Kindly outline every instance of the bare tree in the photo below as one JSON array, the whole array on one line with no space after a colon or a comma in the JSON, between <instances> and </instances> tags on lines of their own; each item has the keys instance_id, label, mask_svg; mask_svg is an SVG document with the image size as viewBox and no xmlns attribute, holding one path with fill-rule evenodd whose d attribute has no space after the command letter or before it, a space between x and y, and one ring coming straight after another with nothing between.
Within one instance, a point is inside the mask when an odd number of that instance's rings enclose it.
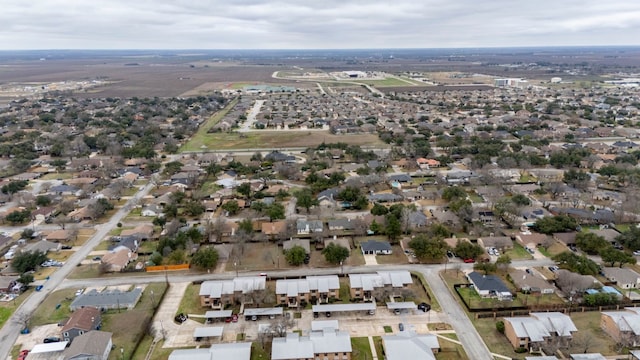
<instances>
[{"instance_id":1,"label":"bare tree","mask_svg":"<svg viewBox=\"0 0 640 360\"><path fill-rule=\"evenodd\" d=\"M17 313L14 317L14 321L15 323L20 325L23 329L28 328L29 323L31 319L31 315L28 313L22 311Z\"/></svg>"},{"instance_id":2,"label":"bare tree","mask_svg":"<svg viewBox=\"0 0 640 360\"><path fill-rule=\"evenodd\" d=\"M287 330L292 329L295 324L293 320L289 319L285 316L279 316L271 320L269 327L274 337L282 337L286 336Z\"/></svg>"},{"instance_id":3,"label":"bare tree","mask_svg":"<svg viewBox=\"0 0 640 360\"><path fill-rule=\"evenodd\" d=\"M582 332L577 332L577 334L573 336L571 343L571 348L573 353L577 352L580 353L588 353L590 348L593 346L594 337L591 332L587 332L581 331Z\"/></svg>"}]
</instances>

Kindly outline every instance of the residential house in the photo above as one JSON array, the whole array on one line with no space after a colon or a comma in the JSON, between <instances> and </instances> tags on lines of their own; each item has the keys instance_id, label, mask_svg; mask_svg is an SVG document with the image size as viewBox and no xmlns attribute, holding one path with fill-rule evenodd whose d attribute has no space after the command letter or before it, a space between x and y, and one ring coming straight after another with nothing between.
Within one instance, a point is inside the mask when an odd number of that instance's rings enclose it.
<instances>
[{"instance_id":1,"label":"residential house","mask_svg":"<svg viewBox=\"0 0 640 360\"><path fill-rule=\"evenodd\" d=\"M278 338L274 338L272 342L272 347L271 360L311 360L315 359L336 360L350 360L352 349L350 336L348 332L331 329L324 329L321 331L314 331L310 332L309 336L301 336L297 333L287 333L285 337Z\"/></svg>"},{"instance_id":2,"label":"residential house","mask_svg":"<svg viewBox=\"0 0 640 360\"><path fill-rule=\"evenodd\" d=\"M142 241L151 239L153 237L154 227L150 224L141 224L132 229L123 229L120 235L122 237L133 236Z\"/></svg>"},{"instance_id":3,"label":"residential house","mask_svg":"<svg viewBox=\"0 0 640 360\"><path fill-rule=\"evenodd\" d=\"M607 280L611 282L616 283L618 287L625 289L640 288L640 274L632 270L627 268L613 267L604 267L602 270Z\"/></svg>"},{"instance_id":4,"label":"residential house","mask_svg":"<svg viewBox=\"0 0 640 360\"><path fill-rule=\"evenodd\" d=\"M538 233L532 233L529 232L525 233L520 233L516 235L516 239L522 246L527 247L534 249L538 246L541 246L548 243L549 239L547 235Z\"/></svg>"},{"instance_id":5,"label":"residential house","mask_svg":"<svg viewBox=\"0 0 640 360\"><path fill-rule=\"evenodd\" d=\"M283 251L285 252L289 250L295 246L299 246L301 247L305 250L306 254L310 254L310 240L308 239L291 239L283 242Z\"/></svg>"},{"instance_id":6,"label":"residential house","mask_svg":"<svg viewBox=\"0 0 640 360\"><path fill-rule=\"evenodd\" d=\"M287 229L287 225L286 221L282 220L283 221L267 222L263 222L261 225L261 229L262 233L268 236L273 237L278 237L286 233Z\"/></svg>"},{"instance_id":7,"label":"residential house","mask_svg":"<svg viewBox=\"0 0 640 360\"><path fill-rule=\"evenodd\" d=\"M76 337L69 347L63 351L64 360L107 360L111 351L113 346L112 339L112 333L102 331L92 330Z\"/></svg>"},{"instance_id":8,"label":"residential house","mask_svg":"<svg viewBox=\"0 0 640 360\"><path fill-rule=\"evenodd\" d=\"M578 232L564 232L562 233L553 233L553 238L557 241L567 246L574 246L576 245L576 241L575 241L577 233Z\"/></svg>"},{"instance_id":9,"label":"residential house","mask_svg":"<svg viewBox=\"0 0 640 360\"><path fill-rule=\"evenodd\" d=\"M243 297L255 291L264 290L266 284L265 277L259 276L254 276L250 277L239 277L229 280L218 280L206 281L202 283L199 294L201 306L219 310L224 308L225 305L229 305L238 302L248 300Z\"/></svg>"},{"instance_id":10,"label":"residential house","mask_svg":"<svg viewBox=\"0 0 640 360\"><path fill-rule=\"evenodd\" d=\"M512 294L510 290L499 277L489 274L484 274L474 271L466 275L475 290L480 296L485 298L492 297L498 298L500 300L510 301L512 298Z\"/></svg>"},{"instance_id":11,"label":"residential house","mask_svg":"<svg viewBox=\"0 0 640 360\"><path fill-rule=\"evenodd\" d=\"M382 337L385 359L388 360L405 360L409 359L436 360L435 353L439 352L440 348L439 342L437 336L433 334L417 334L412 331L401 331L395 335L386 335Z\"/></svg>"},{"instance_id":12,"label":"residential house","mask_svg":"<svg viewBox=\"0 0 640 360\"><path fill-rule=\"evenodd\" d=\"M355 230L355 222L351 221L350 217L349 219L335 219L327 221L329 230L334 231L350 231Z\"/></svg>"},{"instance_id":13,"label":"residential house","mask_svg":"<svg viewBox=\"0 0 640 360\"><path fill-rule=\"evenodd\" d=\"M508 273L511 280L518 290L524 293L543 294L553 294L556 290L555 286L548 282L540 276L533 274L527 272L522 270L513 269Z\"/></svg>"},{"instance_id":14,"label":"residential house","mask_svg":"<svg viewBox=\"0 0 640 360\"><path fill-rule=\"evenodd\" d=\"M24 247L23 252L41 252L46 254L50 251L56 252L60 250L62 245L59 243L52 242L44 239L37 242L28 244Z\"/></svg>"},{"instance_id":15,"label":"residential house","mask_svg":"<svg viewBox=\"0 0 640 360\"><path fill-rule=\"evenodd\" d=\"M141 212L141 216L148 217L162 217L163 215L162 209L161 209L159 205L154 204L150 204L142 208Z\"/></svg>"},{"instance_id":16,"label":"residential house","mask_svg":"<svg viewBox=\"0 0 640 360\"><path fill-rule=\"evenodd\" d=\"M45 239L52 242L66 242L70 240L70 232L64 229L58 229L60 230L55 230L51 232L45 236Z\"/></svg>"},{"instance_id":17,"label":"residential house","mask_svg":"<svg viewBox=\"0 0 640 360\"><path fill-rule=\"evenodd\" d=\"M105 271L110 272L117 272L121 271L126 268L129 263L137 259L137 254L131 251L129 248L123 246L115 249L103 255L101 259L101 263L104 267Z\"/></svg>"},{"instance_id":18,"label":"residential house","mask_svg":"<svg viewBox=\"0 0 640 360\"><path fill-rule=\"evenodd\" d=\"M392 249L391 244L387 241L368 240L360 243L361 250L364 255L388 255L392 254Z\"/></svg>"},{"instance_id":19,"label":"residential house","mask_svg":"<svg viewBox=\"0 0 640 360\"><path fill-rule=\"evenodd\" d=\"M137 287L132 290L124 292L119 290L107 290L100 292L94 289L84 293L76 297L70 306L70 311L75 311L81 308L88 307L94 307L100 309L133 309L139 300L142 294L142 288Z\"/></svg>"},{"instance_id":20,"label":"residential house","mask_svg":"<svg viewBox=\"0 0 640 360\"><path fill-rule=\"evenodd\" d=\"M484 248L488 248L492 247L501 250L507 250L513 248L513 242L510 237L506 236L491 236L487 237L478 238L477 243Z\"/></svg>"},{"instance_id":21,"label":"residential house","mask_svg":"<svg viewBox=\"0 0 640 360\"><path fill-rule=\"evenodd\" d=\"M408 285L414 283L409 272L405 270L400 270L398 271L379 271L374 274L349 274L350 284L350 297L353 299L358 299L366 301L373 301L375 296L374 292L379 289L389 290L392 294L404 288Z\"/></svg>"},{"instance_id":22,"label":"residential house","mask_svg":"<svg viewBox=\"0 0 640 360\"><path fill-rule=\"evenodd\" d=\"M407 220L408 224L411 229L418 229L426 227L428 224L428 219L426 215L421 211L415 210L417 211L411 211L407 216Z\"/></svg>"},{"instance_id":23,"label":"residential house","mask_svg":"<svg viewBox=\"0 0 640 360\"><path fill-rule=\"evenodd\" d=\"M529 317L504 317L505 331L505 335L514 348L524 348L530 351L539 351L547 343L554 341L567 346L571 340L574 333L578 330L572 320L569 316L559 312L546 312L544 313L531 313Z\"/></svg>"},{"instance_id":24,"label":"residential house","mask_svg":"<svg viewBox=\"0 0 640 360\"><path fill-rule=\"evenodd\" d=\"M304 220L300 219L296 221L297 235L306 235L316 233L320 233L324 230L323 222L319 220Z\"/></svg>"},{"instance_id":25,"label":"residential house","mask_svg":"<svg viewBox=\"0 0 640 360\"><path fill-rule=\"evenodd\" d=\"M297 307L304 303L328 303L330 299L335 299L339 297L339 291L340 287L339 280L337 275L328 275L326 276L308 276L303 279L280 279L276 281L276 300L278 304L285 304L289 307Z\"/></svg>"},{"instance_id":26,"label":"residential house","mask_svg":"<svg viewBox=\"0 0 640 360\"><path fill-rule=\"evenodd\" d=\"M65 341L73 342L75 338L92 330L99 330L101 325L101 311L94 307L84 307L73 312L70 317L61 330L61 338Z\"/></svg>"},{"instance_id":27,"label":"residential house","mask_svg":"<svg viewBox=\"0 0 640 360\"><path fill-rule=\"evenodd\" d=\"M169 356L168 360L226 360L230 359L237 360L250 360L251 356L251 342L239 342L235 343L217 343L213 344L208 348L184 349L174 350Z\"/></svg>"},{"instance_id":28,"label":"residential house","mask_svg":"<svg viewBox=\"0 0 640 360\"><path fill-rule=\"evenodd\" d=\"M600 324L602 329L617 342L620 343L626 344L631 347L635 347L640 345L640 308L632 307L628 307L621 311L609 311L601 312L601 319Z\"/></svg>"},{"instance_id":29,"label":"residential house","mask_svg":"<svg viewBox=\"0 0 640 360\"><path fill-rule=\"evenodd\" d=\"M32 218L36 221L42 222L45 221L50 218L54 214L56 210L56 206L50 206L46 207L41 207L35 210L31 213Z\"/></svg>"}]
</instances>

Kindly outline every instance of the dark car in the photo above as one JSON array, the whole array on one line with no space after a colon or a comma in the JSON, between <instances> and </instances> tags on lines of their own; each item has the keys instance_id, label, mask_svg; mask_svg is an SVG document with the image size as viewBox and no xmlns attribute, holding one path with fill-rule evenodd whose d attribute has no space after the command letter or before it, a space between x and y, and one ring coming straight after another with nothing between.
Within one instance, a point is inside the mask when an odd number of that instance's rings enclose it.
<instances>
[{"instance_id":1,"label":"dark car","mask_svg":"<svg viewBox=\"0 0 640 360\"><path fill-rule=\"evenodd\" d=\"M185 314L181 313L177 315L176 315L174 319L176 322L181 324L187 320L187 316Z\"/></svg>"},{"instance_id":2,"label":"dark car","mask_svg":"<svg viewBox=\"0 0 640 360\"><path fill-rule=\"evenodd\" d=\"M64 245L60 248L63 250L71 250L72 248L73 247L68 245Z\"/></svg>"},{"instance_id":3,"label":"dark car","mask_svg":"<svg viewBox=\"0 0 640 360\"><path fill-rule=\"evenodd\" d=\"M418 310L422 310L423 312L427 312L431 309L431 305L423 302L424 303L421 303L417 306Z\"/></svg>"},{"instance_id":4,"label":"dark car","mask_svg":"<svg viewBox=\"0 0 640 360\"><path fill-rule=\"evenodd\" d=\"M403 323L399 323L399 329L400 331L404 331L404 327Z\"/></svg>"},{"instance_id":5,"label":"dark car","mask_svg":"<svg viewBox=\"0 0 640 360\"><path fill-rule=\"evenodd\" d=\"M60 342L61 340L60 338L56 337L48 337L43 340L44 343L51 343Z\"/></svg>"},{"instance_id":6,"label":"dark car","mask_svg":"<svg viewBox=\"0 0 640 360\"><path fill-rule=\"evenodd\" d=\"M326 317L331 317L331 312L326 312L325 316L326 314Z\"/></svg>"}]
</instances>

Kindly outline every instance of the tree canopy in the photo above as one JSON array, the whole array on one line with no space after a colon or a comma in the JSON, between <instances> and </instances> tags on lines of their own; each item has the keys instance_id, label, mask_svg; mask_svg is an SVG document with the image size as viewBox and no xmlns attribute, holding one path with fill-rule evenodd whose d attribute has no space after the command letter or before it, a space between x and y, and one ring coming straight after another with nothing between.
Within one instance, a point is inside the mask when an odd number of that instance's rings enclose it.
<instances>
[{"instance_id":1,"label":"tree canopy","mask_svg":"<svg viewBox=\"0 0 640 360\"><path fill-rule=\"evenodd\" d=\"M306 252L304 248L298 245L296 245L288 249L285 253L285 258L287 262L291 265L296 266L302 265L306 256Z\"/></svg>"},{"instance_id":2,"label":"tree canopy","mask_svg":"<svg viewBox=\"0 0 640 360\"><path fill-rule=\"evenodd\" d=\"M331 243L322 250L322 254L324 255L326 261L333 264L339 264L348 258L349 254L349 250L343 246L333 243Z\"/></svg>"},{"instance_id":3,"label":"tree canopy","mask_svg":"<svg viewBox=\"0 0 640 360\"><path fill-rule=\"evenodd\" d=\"M37 251L38 252L28 252L22 253L15 255L12 261L13 268L19 273L24 273L28 271L36 270L38 266L47 260L47 257L45 253Z\"/></svg>"},{"instance_id":4,"label":"tree canopy","mask_svg":"<svg viewBox=\"0 0 640 360\"><path fill-rule=\"evenodd\" d=\"M565 251L553 257L553 259L558 263L560 267L564 268L570 271L578 273L582 275L597 275L599 271L600 267L595 262L583 255L581 256L569 251Z\"/></svg>"},{"instance_id":5,"label":"tree canopy","mask_svg":"<svg viewBox=\"0 0 640 360\"><path fill-rule=\"evenodd\" d=\"M417 258L423 261L433 261L442 259L446 254L448 247L442 238L436 237L429 237L423 234L418 234L408 243L409 247L413 250Z\"/></svg>"},{"instance_id":6,"label":"tree canopy","mask_svg":"<svg viewBox=\"0 0 640 360\"><path fill-rule=\"evenodd\" d=\"M548 235L559 232L563 232L574 231L579 226L576 220L572 218L565 215L558 215L552 217L546 216L540 219L535 222L534 227L537 231Z\"/></svg>"},{"instance_id":7,"label":"tree canopy","mask_svg":"<svg viewBox=\"0 0 640 360\"><path fill-rule=\"evenodd\" d=\"M212 247L200 247L197 251L192 257L191 264L199 268L204 269L211 269L215 267L217 263L219 257L218 253L216 249Z\"/></svg>"},{"instance_id":8,"label":"tree canopy","mask_svg":"<svg viewBox=\"0 0 640 360\"><path fill-rule=\"evenodd\" d=\"M462 241L458 240L457 244L454 250L457 256L463 259L476 259L485 252L480 245L473 244L467 241Z\"/></svg>"},{"instance_id":9,"label":"tree canopy","mask_svg":"<svg viewBox=\"0 0 640 360\"><path fill-rule=\"evenodd\" d=\"M604 237L588 232L581 232L576 235L575 243L577 247L581 250L589 254L594 255L599 253L606 248L612 245L604 239Z\"/></svg>"}]
</instances>

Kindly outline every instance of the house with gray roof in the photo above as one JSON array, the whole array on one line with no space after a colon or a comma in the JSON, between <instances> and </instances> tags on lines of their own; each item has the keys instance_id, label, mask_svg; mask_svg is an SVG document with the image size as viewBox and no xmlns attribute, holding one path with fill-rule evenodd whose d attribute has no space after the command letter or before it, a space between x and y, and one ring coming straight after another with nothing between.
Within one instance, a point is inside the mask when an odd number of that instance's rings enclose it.
<instances>
[{"instance_id":1,"label":"house with gray roof","mask_svg":"<svg viewBox=\"0 0 640 360\"><path fill-rule=\"evenodd\" d=\"M387 335L382 337L385 357L388 360L403 360L412 359L435 360L436 358L434 354L438 352L440 348L439 342L436 335L432 334L417 334L412 331L400 331L397 335Z\"/></svg>"},{"instance_id":2,"label":"house with gray roof","mask_svg":"<svg viewBox=\"0 0 640 360\"><path fill-rule=\"evenodd\" d=\"M364 255L387 255L392 254L392 247L388 241L384 241L368 240L360 243L361 250Z\"/></svg>"},{"instance_id":3,"label":"house with gray roof","mask_svg":"<svg viewBox=\"0 0 640 360\"><path fill-rule=\"evenodd\" d=\"M524 348L530 351L540 351L544 343L554 339L563 344L568 345L571 340L574 333L578 330L572 320L568 315L558 312L547 312L543 313L531 313L529 317L504 317L505 331L505 335L511 343L514 348Z\"/></svg>"},{"instance_id":4,"label":"house with gray roof","mask_svg":"<svg viewBox=\"0 0 640 360\"><path fill-rule=\"evenodd\" d=\"M355 229L355 222L351 221L351 219L346 219L343 218L339 219L334 219L327 221L329 230L336 231L350 231Z\"/></svg>"},{"instance_id":5,"label":"house with gray roof","mask_svg":"<svg viewBox=\"0 0 640 360\"><path fill-rule=\"evenodd\" d=\"M93 330L79 335L63 353L64 357L64 360L107 360L112 348L112 333L97 330Z\"/></svg>"},{"instance_id":6,"label":"house with gray roof","mask_svg":"<svg viewBox=\"0 0 640 360\"><path fill-rule=\"evenodd\" d=\"M510 290L500 278L494 275L484 274L474 271L466 275L468 279L477 293L482 297L494 297L503 300L512 300L512 295Z\"/></svg>"},{"instance_id":7,"label":"house with gray roof","mask_svg":"<svg viewBox=\"0 0 640 360\"><path fill-rule=\"evenodd\" d=\"M374 297L374 293L376 289L386 289L393 293L393 292L404 288L408 285L414 283L409 272L405 270L399 270L397 271L379 271L374 274L349 274L350 286L350 297L353 299L361 299L365 301L371 301Z\"/></svg>"},{"instance_id":8,"label":"house with gray roof","mask_svg":"<svg viewBox=\"0 0 640 360\"><path fill-rule=\"evenodd\" d=\"M367 196L368 200L371 202L383 203L390 202L398 202L403 200L403 196L390 193L381 193L379 194L372 194Z\"/></svg>"},{"instance_id":9,"label":"house with gray roof","mask_svg":"<svg viewBox=\"0 0 640 360\"><path fill-rule=\"evenodd\" d=\"M132 290L124 292L119 290L107 290L100 292L94 289L87 292L75 298L75 300L71 303L70 308L71 311L75 311L81 308L88 307L94 307L98 309L124 309L128 310L133 309L139 300L142 294L142 288L137 287Z\"/></svg>"},{"instance_id":10,"label":"house with gray roof","mask_svg":"<svg viewBox=\"0 0 640 360\"><path fill-rule=\"evenodd\" d=\"M276 282L276 300L278 304L285 304L289 307L298 307L302 302L307 303L328 303L331 299L335 299L339 297L339 291L340 287L339 280L337 275L328 275L324 276L308 276L303 279L278 279Z\"/></svg>"},{"instance_id":11,"label":"house with gray roof","mask_svg":"<svg viewBox=\"0 0 640 360\"><path fill-rule=\"evenodd\" d=\"M206 281L202 283L199 294L201 306L206 307L210 307L213 309L222 309L225 305L233 303L237 301L248 301L244 296L253 292L265 289L266 281L264 276L248 276L246 277L238 277L228 280L218 280Z\"/></svg>"},{"instance_id":12,"label":"house with gray roof","mask_svg":"<svg viewBox=\"0 0 640 360\"><path fill-rule=\"evenodd\" d=\"M629 307L621 311L607 311L601 312L601 319L600 324L602 329L617 342L622 343L627 343L632 347L640 346L640 308L633 308Z\"/></svg>"},{"instance_id":13,"label":"house with gray roof","mask_svg":"<svg viewBox=\"0 0 640 360\"><path fill-rule=\"evenodd\" d=\"M182 349L174 350L169 356L168 360L227 360L231 359L236 360L250 360L251 356L251 342L238 342L236 343L218 343L212 344L210 348L187 349Z\"/></svg>"},{"instance_id":14,"label":"house with gray roof","mask_svg":"<svg viewBox=\"0 0 640 360\"><path fill-rule=\"evenodd\" d=\"M326 359L339 360L343 360L350 359L352 350L351 341L349 333L345 331L340 331L328 328L321 331L314 331L310 332L309 336L301 336L297 333L287 333L285 338L274 338L272 342L272 347L271 360L282 360L315 359L322 356Z\"/></svg>"},{"instance_id":15,"label":"house with gray roof","mask_svg":"<svg viewBox=\"0 0 640 360\"><path fill-rule=\"evenodd\" d=\"M324 227L322 220L308 220L298 219L296 222L297 235L306 235L314 233L319 233L323 231Z\"/></svg>"},{"instance_id":16,"label":"house with gray roof","mask_svg":"<svg viewBox=\"0 0 640 360\"><path fill-rule=\"evenodd\" d=\"M606 278L610 281L616 283L618 287L625 289L634 289L640 287L640 274L632 270L627 268L613 267L604 267L602 270Z\"/></svg>"},{"instance_id":17,"label":"house with gray roof","mask_svg":"<svg viewBox=\"0 0 640 360\"><path fill-rule=\"evenodd\" d=\"M548 282L544 279L538 275L532 274L525 271L516 269L512 269L509 273L509 277L518 290L524 293L545 294L553 294L556 290L555 286Z\"/></svg>"}]
</instances>

